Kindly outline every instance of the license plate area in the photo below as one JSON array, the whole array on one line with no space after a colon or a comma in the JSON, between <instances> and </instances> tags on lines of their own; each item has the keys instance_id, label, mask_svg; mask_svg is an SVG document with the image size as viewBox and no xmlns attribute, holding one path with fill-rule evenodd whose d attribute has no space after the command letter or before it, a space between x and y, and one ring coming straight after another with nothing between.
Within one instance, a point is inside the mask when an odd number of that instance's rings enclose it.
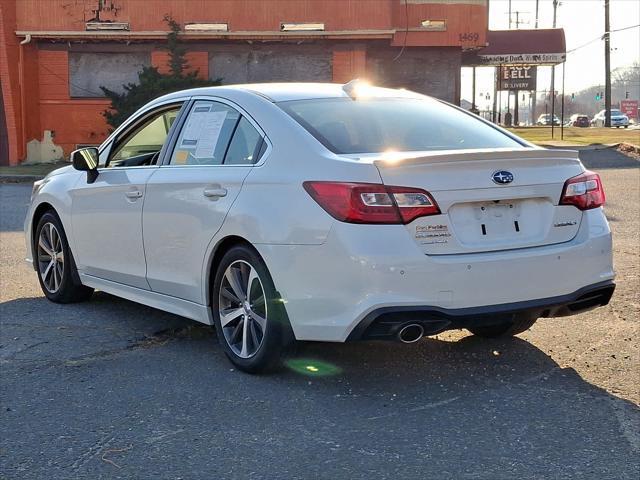
<instances>
[{"instance_id":1,"label":"license plate area","mask_svg":"<svg viewBox=\"0 0 640 480\"><path fill-rule=\"evenodd\" d=\"M518 233L522 233L522 228L526 226L520 224L524 221L521 217L521 205L519 201L497 201L488 203L481 203L473 206L479 234L484 237L495 238L509 236Z\"/></svg>"},{"instance_id":2,"label":"license plate area","mask_svg":"<svg viewBox=\"0 0 640 480\"><path fill-rule=\"evenodd\" d=\"M456 238L461 245L470 248L482 247L515 248L544 240L548 232L548 228L553 218L553 206L547 199L537 198L530 199L495 200L455 204L449 209L449 215Z\"/></svg>"}]
</instances>

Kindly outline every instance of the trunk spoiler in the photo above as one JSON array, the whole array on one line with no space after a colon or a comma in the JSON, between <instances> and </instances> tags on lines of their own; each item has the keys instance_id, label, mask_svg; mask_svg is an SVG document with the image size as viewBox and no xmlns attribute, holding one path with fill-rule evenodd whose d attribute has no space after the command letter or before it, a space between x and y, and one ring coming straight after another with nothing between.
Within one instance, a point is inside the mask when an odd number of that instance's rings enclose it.
<instances>
[{"instance_id":1,"label":"trunk spoiler","mask_svg":"<svg viewBox=\"0 0 640 480\"><path fill-rule=\"evenodd\" d=\"M523 148L509 149L485 149L451 150L416 152L393 152L364 156L360 156L359 160L370 161L378 168L389 168L425 164L433 164L455 162L471 162L503 160L524 161L531 159L553 159L560 160L564 163L580 163L578 151L535 148Z\"/></svg>"}]
</instances>

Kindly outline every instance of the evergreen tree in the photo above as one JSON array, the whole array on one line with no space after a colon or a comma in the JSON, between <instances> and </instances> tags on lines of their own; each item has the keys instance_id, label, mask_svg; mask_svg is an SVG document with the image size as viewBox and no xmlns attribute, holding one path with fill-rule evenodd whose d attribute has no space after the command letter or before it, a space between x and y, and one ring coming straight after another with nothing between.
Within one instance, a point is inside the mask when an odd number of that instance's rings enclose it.
<instances>
[{"instance_id":1,"label":"evergreen tree","mask_svg":"<svg viewBox=\"0 0 640 480\"><path fill-rule=\"evenodd\" d=\"M165 15L164 20L170 28L167 38L167 46L169 53L169 73L165 74L160 73L156 67L143 67L138 76L138 83L123 84L124 93L119 93L102 86L100 88L111 102L110 108L104 111L103 115L110 126L115 129L141 107L155 98L173 92L191 88L221 85L221 79L211 80L205 80L198 77L198 70L187 72L188 66L186 58L186 49L179 41L180 26L171 16Z\"/></svg>"}]
</instances>

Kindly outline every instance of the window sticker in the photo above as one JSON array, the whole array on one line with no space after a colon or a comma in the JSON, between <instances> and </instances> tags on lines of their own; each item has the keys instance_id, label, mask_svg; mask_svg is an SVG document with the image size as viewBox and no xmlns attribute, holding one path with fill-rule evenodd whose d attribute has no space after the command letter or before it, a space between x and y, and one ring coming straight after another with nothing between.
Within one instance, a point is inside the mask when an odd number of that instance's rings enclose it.
<instances>
[{"instance_id":1,"label":"window sticker","mask_svg":"<svg viewBox=\"0 0 640 480\"><path fill-rule=\"evenodd\" d=\"M185 150L177 150L174 156L174 162L172 163L179 165L185 165L187 162L189 152Z\"/></svg>"},{"instance_id":2,"label":"window sticker","mask_svg":"<svg viewBox=\"0 0 640 480\"><path fill-rule=\"evenodd\" d=\"M209 158L213 157L215 148L217 143L225 120L228 112L226 111L218 111L216 112L207 112L202 114L201 133L200 137L198 138L194 156L197 158Z\"/></svg>"},{"instance_id":3,"label":"window sticker","mask_svg":"<svg viewBox=\"0 0 640 480\"><path fill-rule=\"evenodd\" d=\"M200 107L195 107L189 116L183 132L181 146L190 147L196 146L202 130L203 119L203 115L209 113L211 106L198 106Z\"/></svg>"}]
</instances>

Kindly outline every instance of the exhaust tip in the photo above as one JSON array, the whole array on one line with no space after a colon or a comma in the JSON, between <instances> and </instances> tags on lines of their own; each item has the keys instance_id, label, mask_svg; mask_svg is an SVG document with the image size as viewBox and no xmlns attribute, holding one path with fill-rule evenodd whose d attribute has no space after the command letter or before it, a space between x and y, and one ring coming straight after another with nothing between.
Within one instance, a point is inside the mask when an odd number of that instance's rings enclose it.
<instances>
[{"instance_id":1,"label":"exhaust tip","mask_svg":"<svg viewBox=\"0 0 640 480\"><path fill-rule=\"evenodd\" d=\"M398 338L401 342L406 343L413 343L421 339L424 335L424 328L419 324L410 324L405 326L400 330L398 334Z\"/></svg>"}]
</instances>

